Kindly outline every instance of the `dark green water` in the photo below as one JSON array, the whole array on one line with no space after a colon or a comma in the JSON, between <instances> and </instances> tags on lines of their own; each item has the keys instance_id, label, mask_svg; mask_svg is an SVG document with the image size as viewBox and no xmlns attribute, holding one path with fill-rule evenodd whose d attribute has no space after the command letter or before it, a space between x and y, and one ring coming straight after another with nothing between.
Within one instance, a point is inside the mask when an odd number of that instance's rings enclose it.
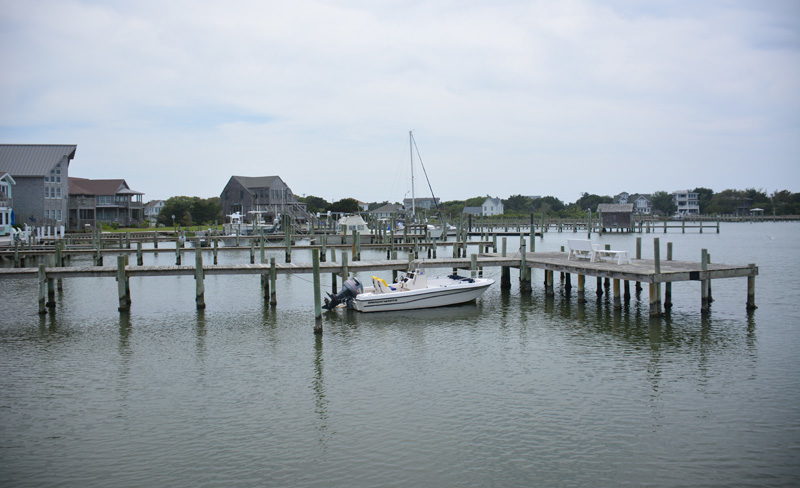
<instances>
[{"instance_id":1,"label":"dark green water","mask_svg":"<svg viewBox=\"0 0 800 488\"><path fill-rule=\"evenodd\" d=\"M310 276L279 277L277 309L261 304L258 277L206 277L206 312L194 310L194 281L191 277L131 278L133 306L129 316L116 312L116 283L109 279L67 279L54 316L39 319L34 281L0 281L0 486L593 486L797 486L800 469L800 308L798 304L800 224L723 224L721 234L643 234L645 257L651 256L653 236L675 243L675 258L699 260L701 247L708 248L714 262L759 264L755 314L745 313L746 283L742 278L716 281L711 316L700 317L698 283L676 284L670 317L649 320L646 293L617 313L606 298L581 305L559 292L553 300L544 298L541 272L534 273L534 294L520 297L512 272L513 290L504 295L495 284L478 303L436 310L377 314L341 313L325 316L323 337L314 337ZM555 250L574 234L551 233L537 243L538 250ZM633 251L634 236L607 236L600 241ZM166 251L146 263L172 264L174 255ZM588 296L594 298L594 280L587 280ZM310 259L298 252L296 262ZM497 269L486 272L499 280Z\"/></svg>"}]
</instances>

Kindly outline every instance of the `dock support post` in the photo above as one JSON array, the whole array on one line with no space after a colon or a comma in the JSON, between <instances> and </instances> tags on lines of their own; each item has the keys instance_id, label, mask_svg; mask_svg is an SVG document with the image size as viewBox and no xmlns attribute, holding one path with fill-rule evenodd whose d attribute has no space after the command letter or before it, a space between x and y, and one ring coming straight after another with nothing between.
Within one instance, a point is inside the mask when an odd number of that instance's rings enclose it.
<instances>
[{"instance_id":1,"label":"dock support post","mask_svg":"<svg viewBox=\"0 0 800 488\"><path fill-rule=\"evenodd\" d=\"M649 283L649 313L650 317L657 317L661 315L661 304L660 297L659 288L657 283Z\"/></svg>"},{"instance_id":2,"label":"dock support post","mask_svg":"<svg viewBox=\"0 0 800 488\"><path fill-rule=\"evenodd\" d=\"M204 300L204 274L202 254L198 242L195 251L195 270L196 292L196 308L199 310L203 310L206 306Z\"/></svg>"},{"instance_id":3,"label":"dock support post","mask_svg":"<svg viewBox=\"0 0 800 488\"><path fill-rule=\"evenodd\" d=\"M602 278L598 276L597 278L596 276L596 295L599 300L602 297L603 293L603 283Z\"/></svg>"},{"instance_id":4,"label":"dock support post","mask_svg":"<svg viewBox=\"0 0 800 488\"><path fill-rule=\"evenodd\" d=\"M64 267L64 251L65 245L64 240L58 240L55 245L55 261L54 266L59 267ZM58 291L63 291L63 281L60 277L57 281L57 287Z\"/></svg>"},{"instance_id":5,"label":"dock support post","mask_svg":"<svg viewBox=\"0 0 800 488\"><path fill-rule=\"evenodd\" d=\"M520 247L520 272L519 276L520 286L520 292L530 292L532 288L531 287L531 280L530 269L527 265L526 260L526 247L525 240L521 238Z\"/></svg>"},{"instance_id":6,"label":"dock support post","mask_svg":"<svg viewBox=\"0 0 800 488\"><path fill-rule=\"evenodd\" d=\"M554 270L545 270L545 295L549 297L554 296Z\"/></svg>"},{"instance_id":7,"label":"dock support post","mask_svg":"<svg viewBox=\"0 0 800 488\"><path fill-rule=\"evenodd\" d=\"M274 307L277 303L277 296L276 289L277 275L276 262L274 257L270 257L270 305Z\"/></svg>"},{"instance_id":8,"label":"dock support post","mask_svg":"<svg viewBox=\"0 0 800 488\"><path fill-rule=\"evenodd\" d=\"M250 241L249 256L249 260L250 264L255 264L255 239L251 237Z\"/></svg>"},{"instance_id":9,"label":"dock support post","mask_svg":"<svg viewBox=\"0 0 800 488\"><path fill-rule=\"evenodd\" d=\"M585 294L585 275L581 274L577 274L577 287L578 303L586 303Z\"/></svg>"},{"instance_id":10,"label":"dock support post","mask_svg":"<svg viewBox=\"0 0 800 488\"><path fill-rule=\"evenodd\" d=\"M708 256L707 249L701 249L701 272L703 276L701 280L701 312L705 314L709 312L710 308L710 304L708 294L708 285L710 281L706 276L708 269Z\"/></svg>"},{"instance_id":11,"label":"dock support post","mask_svg":"<svg viewBox=\"0 0 800 488\"><path fill-rule=\"evenodd\" d=\"M748 266L751 270L751 274L747 278L747 294L746 309L749 311L755 310L757 307L755 303L755 272L756 264L749 264Z\"/></svg>"},{"instance_id":12,"label":"dock support post","mask_svg":"<svg viewBox=\"0 0 800 488\"><path fill-rule=\"evenodd\" d=\"M613 281L613 309L622 309L621 298L620 279L615 278Z\"/></svg>"},{"instance_id":13,"label":"dock support post","mask_svg":"<svg viewBox=\"0 0 800 488\"><path fill-rule=\"evenodd\" d=\"M642 241L642 237L636 237L636 260L641 260ZM636 281L635 286L635 291L637 299L640 297L642 290L642 286L640 281ZM640 234L641 232L641 224L640 226Z\"/></svg>"},{"instance_id":14,"label":"dock support post","mask_svg":"<svg viewBox=\"0 0 800 488\"><path fill-rule=\"evenodd\" d=\"M263 270L260 276L260 281L262 294L264 302L268 303L270 296L270 278L268 270ZM260 257L260 263L265 266L267 265L267 261L264 253L262 253Z\"/></svg>"},{"instance_id":15,"label":"dock support post","mask_svg":"<svg viewBox=\"0 0 800 488\"><path fill-rule=\"evenodd\" d=\"M219 239L215 237L214 239L213 237L213 264L216 265L218 264L218 245Z\"/></svg>"},{"instance_id":16,"label":"dock support post","mask_svg":"<svg viewBox=\"0 0 800 488\"><path fill-rule=\"evenodd\" d=\"M510 267L506 266L501 266L501 290L508 290L511 288L510 271ZM507 254L507 238L503 236L501 243L501 256L506 258Z\"/></svg>"},{"instance_id":17,"label":"dock support post","mask_svg":"<svg viewBox=\"0 0 800 488\"><path fill-rule=\"evenodd\" d=\"M176 254L175 258L176 260L175 264L177 265L181 265L182 256L181 255L181 250L182 244L179 236L176 236L175 247L175 254Z\"/></svg>"},{"instance_id":18,"label":"dock support post","mask_svg":"<svg viewBox=\"0 0 800 488\"><path fill-rule=\"evenodd\" d=\"M313 280L313 285L314 307L315 317L314 334L318 335L322 333L321 293L320 286L320 256L319 249L314 248L312 252Z\"/></svg>"},{"instance_id":19,"label":"dock support post","mask_svg":"<svg viewBox=\"0 0 800 488\"><path fill-rule=\"evenodd\" d=\"M55 281L51 278L47 278L47 302L46 304L48 308L54 308L56 304L55 301ZM54 258L53 256L48 256L44 259L49 265L54 266L53 262Z\"/></svg>"},{"instance_id":20,"label":"dock support post","mask_svg":"<svg viewBox=\"0 0 800 488\"><path fill-rule=\"evenodd\" d=\"M142 245L141 241L137 241L137 248L136 252L137 260L137 265L142 267L143 263Z\"/></svg>"},{"instance_id":21,"label":"dock support post","mask_svg":"<svg viewBox=\"0 0 800 488\"><path fill-rule=\"evenodd\" d=\"M103 257L101 252L102 244L101 238L99 234L97 234L95 245L94 266L103 266Z\"/></svg>"},{"instance_id":22,"label":"dock support post","mask_svg":"<svg viewBox=\"0 0 800 488\"><path fill-rule=\"evenodd\" d=\"M125 268L126 262L125 256L119 255L117 258L117 274L116 278L118 285L118 298L119 302L118 311L121 312L129 311L131 303L129 298L128 281Z\"/></svg>"},{"instance_id":23,"label":"dock support post","mask_svg":"<svg viewBox=\"0 0 800 488\"><path fill-rule=\"evenodd\" d=\"M342 274L341 274L343 284L349 277L348 256L347 252L342 252Z\"/></svg>"},{"instance_id":24,"label":"dock support post","mask_svg":"<svg viewBox=\"0 0 800 488\"><path fill-rule=\"evenodd\" d=\"M666 282L665 287L663 307L664 307L665 311L669 311L672 307L672 282ZM667 253L666 260L671 262L673 254L673 243L668 241L667 246Z\"/></svg>"},{"instance_id":25,"label":"dock support post","mask_svg":"<svg viewBox=\"0 0 800 488\"><path fill-rule=\"evenodd\" d=\"M569 294L572 288L571 279L571 273L561 273L564 277L564 290Z\"/></svg>"},{"instance_id":26,"label":"dock support post","mask_svg":"<svg viewBox=\"0 0 800 488\"><path fill-rule=\"evenodd\" d=\"M630 293L630 281L628 280L624 280L623 283L623 299L627 302L629 301L631 296Z\"/></svg>"},{"instance_id":27,"label":"dock support post","mask_svg":"<svg viewBox=\"0 0 800 488\"><path fill-rule=\"evenodd\" d=\"M321 237L321 246L320 261L322 262L326 262L327 260L327 234L323 234Z\"/></svg>"},{"instance_id":28,"label":"dock support post","mask_svg":"<svg viewBox=\"0 0 800 488\"><path fill-rule=\"evenodd\" d=\"M47 292L47 280L44 263L40 263L38 267L38 311L39 315L45 315L47 312L46 302Z\"/></svg>"},{"instance_id":29,"label":"dock support post","mask_svg":"<svg viewBox=\"0 0 800 488\"><path fill-rule=\"evenodd\" d=\"M471 254L470 257L470 264L471 278L475 278L477 274L477 254Z\"/></svg>"}]
</instances>

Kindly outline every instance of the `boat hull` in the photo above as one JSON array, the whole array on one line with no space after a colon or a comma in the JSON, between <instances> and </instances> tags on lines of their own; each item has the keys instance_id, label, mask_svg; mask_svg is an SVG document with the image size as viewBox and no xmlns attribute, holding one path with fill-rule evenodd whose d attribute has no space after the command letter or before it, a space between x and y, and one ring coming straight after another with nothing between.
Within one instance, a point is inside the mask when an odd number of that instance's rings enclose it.
<instances>
[{"instance_id":1,"label":"boat hull","mask_svg":"<svg viewBox=\"0 0 800 488\"><path fill-rule=\"evenodd\" d=\"M366 312L393 311L440 307L465 303L477 299L495 282L489 279L481 279L471 283L466 283L454 286L421 289L401 292L379 293L367 293L358 295L353 301L353 306L357 311Z\"/></svg>"}]
</instances>

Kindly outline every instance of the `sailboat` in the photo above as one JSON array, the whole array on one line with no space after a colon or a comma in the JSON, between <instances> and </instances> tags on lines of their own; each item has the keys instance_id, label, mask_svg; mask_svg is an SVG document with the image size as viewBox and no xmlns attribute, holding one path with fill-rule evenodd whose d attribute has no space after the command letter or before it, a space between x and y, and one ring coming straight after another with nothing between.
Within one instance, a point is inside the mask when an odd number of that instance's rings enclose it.
<instances>
[{"instance_id":1,"label":"sailboat","mask_svg":"<svg viewBox=\"0 0 800 488\"><path fill-rule=\"evenodd\" d=\"M455 232L455 227L447 225L443 218L437 198L435 196L417 145L413 135L413 131L409 130L409 137L410 162L411 174L411 209L410 218L411 222L416 222L416 205L415 184L414 169L415 165L414 154L416 153L430 191L433 202L438 214L440 223L437 225L427 224L427 230L431 238L439 239L449 234L450 231Z\"/></svg>"}]
</instances>

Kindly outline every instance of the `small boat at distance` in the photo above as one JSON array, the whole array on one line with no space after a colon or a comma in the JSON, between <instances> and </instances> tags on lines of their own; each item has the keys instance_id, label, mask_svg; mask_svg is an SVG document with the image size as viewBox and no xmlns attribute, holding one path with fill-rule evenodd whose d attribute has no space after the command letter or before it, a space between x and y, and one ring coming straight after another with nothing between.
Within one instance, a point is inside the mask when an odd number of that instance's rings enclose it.
<instances>
[{"instance_id":1,"label":"small boat at distance","mask_svg":"<svg viewBox=\"0 0 800 488\"><path fill-rule=\"evenodd\" d=\"M494 283L494 279L482 278L468 278L455 275L428 278L424 270L417 269L406 273L395 283L390 284L378 277L372 276L372 287L365 287L355 278L350 278L343 283L342 291L335 296L329 293L322 308L329 310L342 306L365 312L409 310L447 306L464 303L477 299Z\"/></svg>"}]
</instances>

